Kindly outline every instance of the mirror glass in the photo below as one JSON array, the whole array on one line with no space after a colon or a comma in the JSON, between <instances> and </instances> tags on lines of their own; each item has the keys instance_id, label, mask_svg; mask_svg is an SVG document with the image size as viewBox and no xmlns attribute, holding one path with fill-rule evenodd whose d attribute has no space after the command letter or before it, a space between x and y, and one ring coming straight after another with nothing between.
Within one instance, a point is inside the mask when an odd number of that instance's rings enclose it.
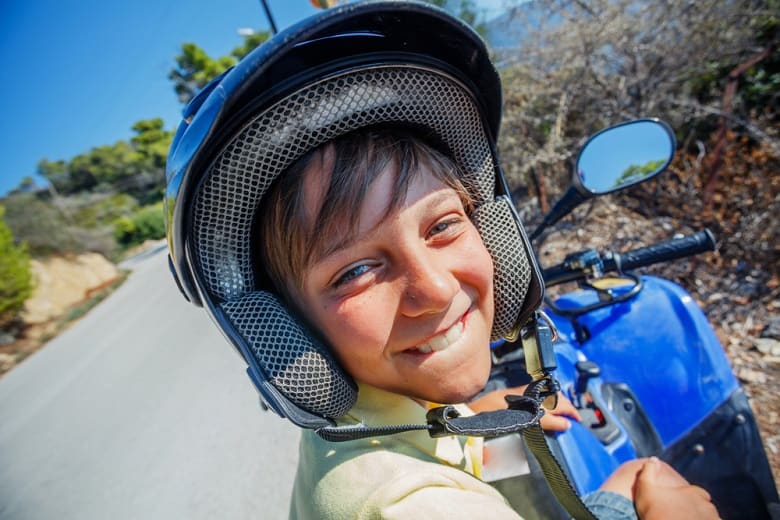
<instances>
[{"instance_id":1,"label":"mirror glass","mask_svg":"<svg viewBox=\"0 0 780 520\"><path fill-rule=\"evenodd\" d=\"M652 120L640 120L608 128L593 136L584 146L577 161L577 173L582 187L594 195L603 194L627 187L655 176L666 168L674 153L674 137L666 125Z\"/></svg>"}]
</instances>

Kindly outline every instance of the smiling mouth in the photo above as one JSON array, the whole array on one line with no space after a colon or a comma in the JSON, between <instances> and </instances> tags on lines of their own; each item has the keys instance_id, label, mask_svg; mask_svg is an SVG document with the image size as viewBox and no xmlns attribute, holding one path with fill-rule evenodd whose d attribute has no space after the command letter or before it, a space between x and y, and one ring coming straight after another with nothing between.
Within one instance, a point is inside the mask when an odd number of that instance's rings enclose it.
<instances>
[{"instance_id":1,"label":"smiling mouth","mask_svg":"<svg viewBox=\"0 0 780 520\"><path fill-rule=\"evenodd\" d=\"M464 328L465 314L464 317L458 321L445 331L429 339L424 343L410 349L408 351L415 353L427 354L433 352L437 352L445 350L451 345L455 343L463 334Z\"/></svg>"}]
</instances>

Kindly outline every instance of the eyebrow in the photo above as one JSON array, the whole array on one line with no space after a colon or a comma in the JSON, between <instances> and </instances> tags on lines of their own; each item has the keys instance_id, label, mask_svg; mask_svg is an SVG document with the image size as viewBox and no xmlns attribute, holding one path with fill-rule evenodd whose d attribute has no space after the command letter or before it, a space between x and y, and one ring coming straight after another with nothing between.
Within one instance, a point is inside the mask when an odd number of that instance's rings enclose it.
<instances>
[{"instance_id":1,"label":"eyebrow","mask_svg":"<svg viewBox=\"0 0 780 520\"><path fill-rule=\"evenodd\" d=\"M388 217L395 212L399 210L401 206L394 208L389 208L378 222L372 228L361 234L357 232L342 235L341 239L332 243L327 245L320 254L312 258L312 262L320 261L342 250L347 249L365 236L370 236L381 223ZM456 190L446 185L445 188L437 191L426 204L427 207L435 207L442 204L454 196L460 203L460 198Z\"/></svg>"}]
</instances>

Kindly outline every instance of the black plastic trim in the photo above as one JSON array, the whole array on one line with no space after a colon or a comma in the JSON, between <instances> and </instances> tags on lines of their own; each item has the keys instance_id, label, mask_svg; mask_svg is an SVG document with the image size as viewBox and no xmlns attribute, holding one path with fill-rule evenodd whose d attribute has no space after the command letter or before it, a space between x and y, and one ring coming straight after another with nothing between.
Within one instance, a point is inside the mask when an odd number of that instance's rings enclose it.
<instances>
[{"instance_id":1,"label":"black plastic trim","mask_svg":"<svg viewBox=\"0 0 780 520\"><path fill-rule=\"evenodd\" d=\"M715 505L722 519L772 519L770 511L778 509L778 493L764 449L755 418L744 391L740 388L703 421L683 437L665 450L660 457L674 467L689 481L706 489L711 495Z\"/></svg>"}]
</instances>

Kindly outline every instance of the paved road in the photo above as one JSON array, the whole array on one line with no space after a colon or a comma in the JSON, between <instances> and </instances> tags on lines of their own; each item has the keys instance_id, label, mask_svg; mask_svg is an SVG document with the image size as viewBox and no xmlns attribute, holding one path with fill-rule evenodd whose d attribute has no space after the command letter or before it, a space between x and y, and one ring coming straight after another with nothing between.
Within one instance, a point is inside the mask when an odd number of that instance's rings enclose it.
<instances>
[{"instance_id":1,"label":"paved road","mask_svg":"<svg viewBox=\"0 0 780 520\"><path fill-rule=\"evenodd\" d=\"M81 520L285 518L297 456L298 429L269 412L261 412L242 363L201 310L185 303L170 279L164 251L159 250L133 262L134 271L126 283L87 316L0 380L0 519L77 519Z\"/></svg>"}]
</instances>

